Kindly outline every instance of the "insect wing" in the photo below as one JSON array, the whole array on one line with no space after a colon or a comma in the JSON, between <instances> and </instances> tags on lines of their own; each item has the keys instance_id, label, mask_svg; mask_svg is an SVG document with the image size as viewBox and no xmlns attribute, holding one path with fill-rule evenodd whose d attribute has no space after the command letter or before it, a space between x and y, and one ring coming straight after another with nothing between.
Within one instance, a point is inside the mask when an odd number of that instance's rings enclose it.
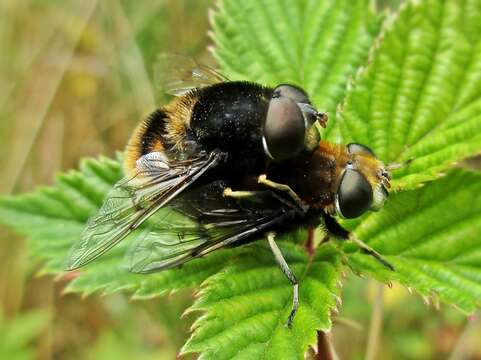
<instances>
[{"instance_id":1,"label":"insect wing","mask_svg":"<svg viewBox=\"0 0 481 360\"><path fill-rule=\"evenodd\" d=\"M172 95L179 96L193 89L207 86L227 81L228 79L213 69L208 66L197 63L194 59L184 56L169 54L160 54L154 66L154 80L157 86L165 92Z\"/></svg>"},{"instance_id":2,"label":"insect wing","mask_svg":"<svg viewBox=\"0 0 481 360\"><path fill-rule=\"evenodd\" d=\"M169 162L162 153L154 152L145 155L137 161L136 173L133 177L120 180L108 194L106 199L97 214L90 218L77 243L73 245L67 260L66 269L71 270L81 267L94 260L106 252L118 243L134 230L159 209L165 205L206 171L217 163L219 155L215 153L190 160L181 162Z\"/></svg>"},{"instance_id":3,"label":"insect wing","mask_svg":"<svg viewBox=\"0 0 481 360\"><path fill-rule=\"evenodd\" d=\"M138 239L129 250L127 257L131 271L138 273L150 273L174 267L223 247L235 245L248 238L254 237L276 224L284 222L293 215L294 211L278 204L273 208L262 203L255 205L250 203L249 207L241 206L235 200L224 198L221 191L222 187L206 189L205 187L196 193L175 200L156 222L148 224Z\"/></svg>"}]
</instances>

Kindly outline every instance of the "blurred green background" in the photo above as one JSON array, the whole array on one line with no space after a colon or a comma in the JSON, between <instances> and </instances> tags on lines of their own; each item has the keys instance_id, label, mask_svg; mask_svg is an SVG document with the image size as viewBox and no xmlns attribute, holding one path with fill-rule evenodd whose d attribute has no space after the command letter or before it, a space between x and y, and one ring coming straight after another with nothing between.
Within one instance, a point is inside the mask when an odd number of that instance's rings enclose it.
<instances>
[{"instance_id":1,"label":"blurred green background","mask_svg":"<svg viewBox=\"0 0 481 360\"><path fill-rule=\"evenodd\" d=\"M55 173L76 167L80 158L102 154L112 156L124 146L133 127L158 104L165 100L152 83L152 65L157 54L165 51L194 56L200 61L209 63L208 12L214 0L152 0L143 2L108 0L99 1L57 0L0 0L0 169L0 194L31 190L39 184L51 184ZM174 359L187 336L193 317L180 317L194 296L193 292L184 292L151 301L133 302L121 294L103 297L92 295L83 299L78 296L61 294L65 281L38 274L40 264L29 255L28 246L25 240L0 227L0 359L166 359ZM343 289L342 311L334 320L333 343L341 359L365 359L369 340L376 331L381 331L377 359L481 359L481 318L476 315L467 318L455 309L435 304L427 305L426 301L398 286L391 288L347 274ZM380 7L395 8L400 1L381 1Z\"/></svg>"}]
</instances>

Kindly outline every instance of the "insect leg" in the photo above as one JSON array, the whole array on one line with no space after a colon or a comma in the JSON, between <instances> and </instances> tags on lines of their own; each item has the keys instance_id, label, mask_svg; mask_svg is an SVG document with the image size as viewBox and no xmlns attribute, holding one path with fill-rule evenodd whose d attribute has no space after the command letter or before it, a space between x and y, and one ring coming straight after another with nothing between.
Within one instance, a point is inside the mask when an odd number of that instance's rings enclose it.
<instances>
[{"instance_id":1,"label":"insect leg","mask_svg":"<svg viewBox=\"0 0 481 360\"><path fill-rule=\"evenodd\" d=\"M299 303L298 282L295 276L289 267L280 250L275 241L275 233L270 231L267 235L268 242L277 262L281 269L284 274L293 286L293 302L291 311L286 324L287 328L291 328L294 317L298 309Z\"/></svg>"},{"instance_id":2,"label":"insect leg","mask_svg":"<svg viewBox=\"0 0 481 360\"><path fill-rule=\"evenodd\" d=\"M395 272L395 270L394 266L387 261L383 256L363 242L363 241L358 238L353 234L350 234L349 239L350 240L360 247L362 251L369 255L373 257L378 261L384 266L390 270Z\"/></svg>"},{"instance_id":3,"label":"insect leg","mask_svg":"<svg viewBox=\"0 0 481 360\"><path fill-rule=\"evenodd\" d=\"M258 183L262 184L268 187L281 191L285 192L290 196L303 212L307 212L308 208L308 206L303 203L299 196L295 192L292 188L285 184L277 183L270 180L269 180L265 174L263 174L258 177Z\"/></svg>"},{"instance_id":4,"label":"insect leg","mask_svg":"<svg viewBox=\"0 0 481 360\"><path fill-rule=\"evenodd\" d=\"M283 204L284 204L302 214L306 211L303 209L299 210L298 205L291 202L275 193L275 192L270 190L258 191L233 191L230 187L226 187L223 192L223 197L229 197L241 200L260 201L259 197L269 195L271 196Z\"/></svg>"},{"instance_id":5,"label":"insect leg","mask_svg":"<svg viewBox=\"0 0 481 360\"><path fill-rule=\"evenodd\" d=\"M395 267L391 264L380 254L354 235L342 227L334 218L327 214L324 214L324 223L327 231L332 235L343 240L349 240L353 242L360 247L363 252L373 257L378 261L384 266L390 270L395 271Z\"/></svg>"},{"instance_id":6,"label":"insect leg","mask_svg":"<svg viewBox=\"0 0 481 360\"><path fill-rule=\"evenodd\" d=\"M233 191L230 187L226 187L223 191L223 196L226 197L230 197L234 198L239 199L251 198L256 196L265 194L265 191Z\"/></svg>"}]
</instances>

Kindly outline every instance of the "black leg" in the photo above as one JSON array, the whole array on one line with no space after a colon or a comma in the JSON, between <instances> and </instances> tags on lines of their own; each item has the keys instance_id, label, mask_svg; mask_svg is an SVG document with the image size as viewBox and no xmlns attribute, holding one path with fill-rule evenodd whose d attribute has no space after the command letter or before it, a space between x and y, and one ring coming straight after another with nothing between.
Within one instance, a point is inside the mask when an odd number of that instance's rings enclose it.
<instances>
[{"instance_id":1,"label":"black leg","mask_svg":"<svg viewBox=\"0 0 481 360\"><path fill-rule=\"evenodd\" d=\"M370 247L351 233L345 229L331 216L327 214L324 214L324 223L327 231L332 235L342 240L348 240L352 241L361 248L361 251L373 257L378 261L384 266L390 270L395 271L395 267L385 259L376 251Z\"/></svg>"},{"instance_id":2,"label":"black leg","mask_svg":"<svg viewBox=\"0 0 481 360\"><path fill-rule=\"evenodd\" d=\"M286 324L287 328L291 328L294 317L298 309L299 303L298 282L295 276L289 267L280 250L275 241L275 233L269 232L267 235L268 242L275 257L275 258L284 274L293 286L293 303L291 311Z\"/></svg>"}]
</instances>

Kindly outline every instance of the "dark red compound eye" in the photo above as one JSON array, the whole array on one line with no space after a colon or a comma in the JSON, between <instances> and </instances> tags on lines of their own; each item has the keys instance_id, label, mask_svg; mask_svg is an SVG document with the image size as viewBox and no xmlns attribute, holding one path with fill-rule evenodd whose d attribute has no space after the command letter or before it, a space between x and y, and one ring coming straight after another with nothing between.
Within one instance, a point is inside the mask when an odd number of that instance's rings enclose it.
<instances>
[{"instance_id":1,"label":"dark red compound eye","mask_svg":"<svg viewBox=\"0 0 481 360\"><path fill-rule=\"evenodd\" d=\"M263 133L268 152L271 157L276 160L283 160L296 155L304 147L305 125L303 115L300 109L294 101L289 98L280 96L282 97L273 97L270 101Z\"/></svg>"}]
</instances>

